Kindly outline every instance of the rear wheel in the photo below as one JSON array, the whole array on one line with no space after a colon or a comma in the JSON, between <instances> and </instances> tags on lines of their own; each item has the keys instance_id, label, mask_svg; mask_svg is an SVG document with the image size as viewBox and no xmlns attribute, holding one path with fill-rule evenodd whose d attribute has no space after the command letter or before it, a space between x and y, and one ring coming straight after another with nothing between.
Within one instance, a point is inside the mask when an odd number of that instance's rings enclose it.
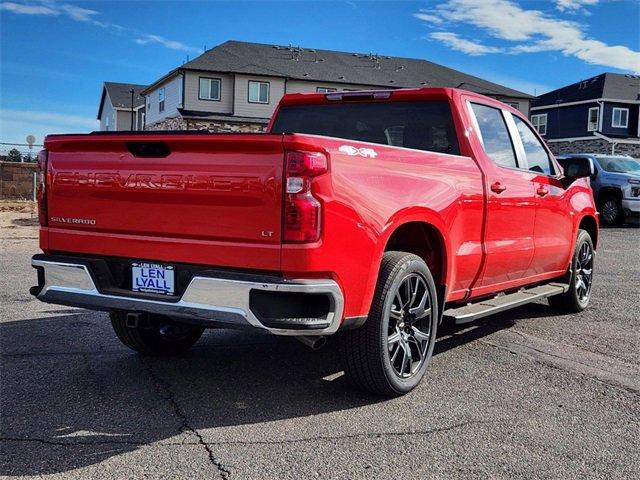
<instances>
[{"instance_id":1,"label":"rear wheel","mask_svg":"<svg viewBox=\"0 0 640 480\"><path fill-rule=\"evenodd\" d=\"M128 320L126 311L111 311L110 317L113 328L117 336L124 345L144 355L163 356L177 355L184 352L194 345L202 335L204 328L175 322L166 317L151 314L141 315L136 321Z\"/></svg>"},{"instance_id":2,"label":"rear wheel","mask_svg":"<svg viewBox=\"0 0 640 480\"><path fill-rule=\"evenodd\" d=\"M353 383L361 389L388 396L399 396L407 393L417 386L424 375L432 355L437 327L438 309L435 284L427 266L419 256L403 252L385 252L371 309L366 322L361 328L347 332L341 337L346 373Z\"/></svg>"},{"instance_id":3,"label":"rear wheel","mask_svg":"<svg viewBox=\"0 0 640 480\"><path fill-rule=\"evenodd\" d=\"M571 266L571 270L567 274L569 286L569 290L563 294L549 297L549 304L553 307L566 312L575 313L582 311L587 307L590 299L593 277L594 255L595 253L592 240L589 234L584 230L579 230Z\"/></svg>"},{"instance_id":4,"label":"rear wheel","mask_svg":"<svg viewBox=\"0 0 640 480\"><path fill-rule=\"evenodd\" d=\"M617 225L621 223L623 216L623 211L621 203L619 199L610 195L605 197L600 203L599 209L601 214L600 218L604 225Z\"/></svg>"}]
</instances>

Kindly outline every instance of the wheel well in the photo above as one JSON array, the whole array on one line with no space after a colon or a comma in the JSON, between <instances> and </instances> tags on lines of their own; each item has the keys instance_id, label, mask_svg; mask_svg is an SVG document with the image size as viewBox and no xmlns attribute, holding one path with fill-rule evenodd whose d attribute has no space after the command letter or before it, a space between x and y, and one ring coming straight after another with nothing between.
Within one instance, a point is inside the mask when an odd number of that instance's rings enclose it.
<instances>
[{"instance_id":1,"label":"wheel well","mask_svg":"<svg viewBox=\"0 0 640 480\"><path fill-rule=\"evenodd\" d=\"M598 203L602 202L605 198L612 197L621 201L623 197L622 192L619 188L611 187L604 187L599 190L598 195Z\"/></svg>"},{"instance_id":2,"label":"wheel well","mask_svg":"<svg viewBox=\"0 0 640 480\"><path fill-rule=\"evenodd\" d=\"M443 239L437 229L431 225L423 222L410 222L400 226L394 231L386 245L385 251L402 251L412 253L420 257L424 260L432 274L435 283L439 286L443 286L446 273L446 253Z\"/></svg>"},{"instance_id":3,"label":"wheel well","mask_svg":"<svg viewBox=\"0 0 640 480\"><path fill-rule=\"evenodd\" d=\"M594 248L597 248L598 232L597 224L595 219L591 216L585 216L581 221L579 225L579 229L585 230L590 236L593 242Z\"/></svg>"}]
</instances>

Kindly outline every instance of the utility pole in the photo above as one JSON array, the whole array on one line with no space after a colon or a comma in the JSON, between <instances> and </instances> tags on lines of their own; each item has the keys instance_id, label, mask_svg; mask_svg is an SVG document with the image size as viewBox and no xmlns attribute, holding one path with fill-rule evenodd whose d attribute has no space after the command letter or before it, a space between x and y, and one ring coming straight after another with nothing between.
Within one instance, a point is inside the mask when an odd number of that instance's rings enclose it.
<instances>
[{"instance_id":1,"label":"utility pole","mask_svg":"<svg viewBox=\"0 0 640 480\"><path fill-rule=\"evenodd\" d=\"M132 131L134 131L134 89L132 89L130 90L131 98L131 109L130 116L131 114L130 129Z\"/></svg>"}]
</instances>

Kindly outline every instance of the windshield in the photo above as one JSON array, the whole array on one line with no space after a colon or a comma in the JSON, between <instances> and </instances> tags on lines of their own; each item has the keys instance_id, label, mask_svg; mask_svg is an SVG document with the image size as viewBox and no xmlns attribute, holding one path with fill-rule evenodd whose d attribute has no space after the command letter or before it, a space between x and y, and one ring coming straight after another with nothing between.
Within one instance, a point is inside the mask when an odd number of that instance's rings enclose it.
<instances>
[{"instance_id":1,"label":"windshield","mask_svg":"<svg viewBox=\"0 0 640 480\"><path fill-rule=\"evenodd\" d=\"M271 133L306 133L401 147L452 154L459 154L459 148L449 103L445 101L417 102L340 103L313 105L297 105L285 106L280 109L273 125Z\"/></svg>"},{"instance_id":2,"label":"windshield","mask_svg":"<svg viewBox=\"0 0 640 480\"><path fill-rule=\"evenodd\" d=\"M640 173L640 161L629 157L599 157L598 161L604 170L608 172L623 173Z\"/></svg>"}]
</instances>

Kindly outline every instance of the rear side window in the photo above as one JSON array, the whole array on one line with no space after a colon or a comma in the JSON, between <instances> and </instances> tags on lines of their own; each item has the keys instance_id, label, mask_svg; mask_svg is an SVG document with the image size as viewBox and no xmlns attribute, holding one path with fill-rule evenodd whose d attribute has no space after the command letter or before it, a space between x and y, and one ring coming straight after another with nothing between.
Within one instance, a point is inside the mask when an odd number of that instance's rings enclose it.
<instances>
[{"instance_id":1,"label":"rear side window","mask_svg":"<svg viewBox=\"0 0 640 480\"><path fill-rule=\"evenodd\" d=\"M480 137L486 154L497 164L505 167L518 168L515 151L508 130L505 120L502 114L501 110L484 105L472 103L471 105L480 131Z\"/></svg>"},{"instance_id":2,"label":"rear side window","mask_svg":"<svg viewBox=\"0 0 640 480\"><path fill-rule=\"evenodd\" d=\"M546 151L537 137L527 123L518 117L513 115L516 126L523 144L525 154L529 170L548 175L552 175L555 173L550 159Z\"/></svg>"},{"instance_id":3,"label":"rear side window","mask_svg":"<svg viewBox=\"0 0 640 480\"><path fill-rule=\"evenodd\" d=\"M449 103L445 101L428 101L424 102L344 103L313 105L296 105L281 107L272 128L272 133L302 133L349 139L359 141L451 154L459 154L459 148Z\"/></svg>"}]
</instances>

